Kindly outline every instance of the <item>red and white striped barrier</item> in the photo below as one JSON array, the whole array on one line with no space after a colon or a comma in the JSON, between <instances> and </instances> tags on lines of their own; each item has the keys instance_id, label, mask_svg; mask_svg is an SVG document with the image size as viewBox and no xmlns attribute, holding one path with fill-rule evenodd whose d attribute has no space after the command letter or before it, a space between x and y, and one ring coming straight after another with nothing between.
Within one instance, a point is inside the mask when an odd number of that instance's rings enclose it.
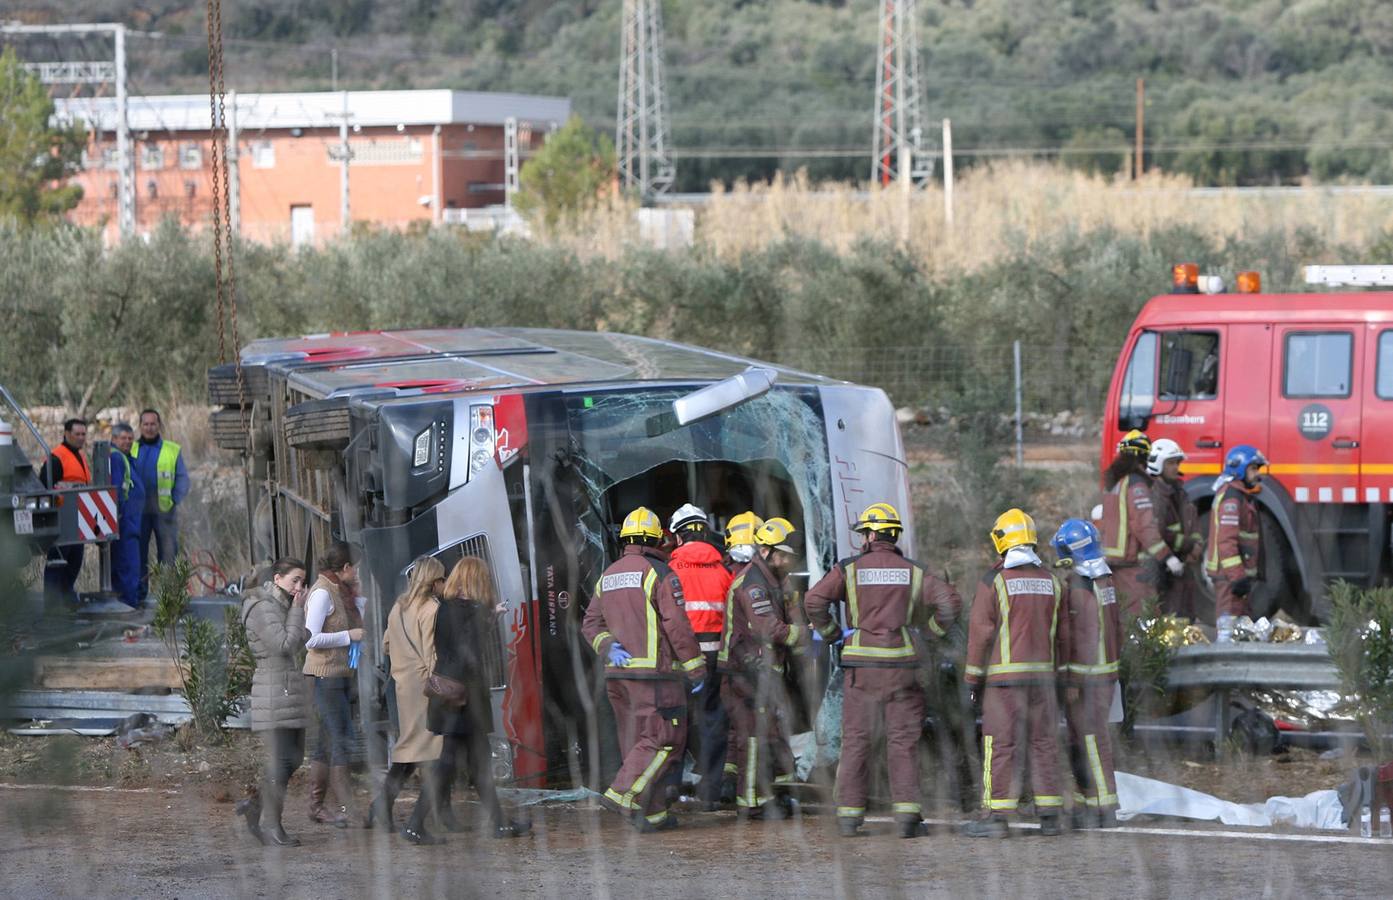
<instances>
[{"instance_id":1,"label":"red and white striped barrier","mask_svg":"<svg viewBox=\"0 0 1393 900\"><path fill-rule=\"evenodd\" d=\"M119 536L119 523L117 507L116 487L81 492L77 495L78 517L78 530L80 538L83 542L112 540Z\"/></svg>"}]
</instances>

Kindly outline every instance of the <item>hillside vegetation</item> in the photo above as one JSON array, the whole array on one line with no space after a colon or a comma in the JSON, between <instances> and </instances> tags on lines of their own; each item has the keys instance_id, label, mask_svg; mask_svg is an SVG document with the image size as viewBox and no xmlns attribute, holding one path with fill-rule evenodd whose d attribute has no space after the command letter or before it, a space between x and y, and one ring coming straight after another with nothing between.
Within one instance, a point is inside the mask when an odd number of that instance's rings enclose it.
<instances>
[{"instance_id":1,"label":"hillside vegetation","mask_svg":"<svg viewBox=\"0 0 1393 900\"><path fill-rule=\"evenodd\" d=\"M935 148L940 118L951 117L963 165L1004 153L1058 153L1067 164L1108 173L1125 167L1134 123L1135 78L1146 78L1148 163L1207 184L1263 184L1307 178L1393 180L1393 154L1384 138L1393 120L1393 4L1373 0L919 0L926 119ZM874 0L665 0L666 54L675 147L691 155L679 162L679 188L700 191L713 179L757 178L806 166L814 180L867 178L877 20ZM337 48L340 87L442 87L543 92L571 96L587 121L603 131L613 128L621 1L617 0L231 0L224 5L230 87L246 90L327 89L331 81L331 48ZM13 16L30 21L120 20L164 37L132 39L132 74L135 93L207 89L203 3L143 0L16 0ZM809 158L798 150L845 151L845 156ZM768 151L769 157L743 158L721 154Z\"/></svg>"}]
</instances>

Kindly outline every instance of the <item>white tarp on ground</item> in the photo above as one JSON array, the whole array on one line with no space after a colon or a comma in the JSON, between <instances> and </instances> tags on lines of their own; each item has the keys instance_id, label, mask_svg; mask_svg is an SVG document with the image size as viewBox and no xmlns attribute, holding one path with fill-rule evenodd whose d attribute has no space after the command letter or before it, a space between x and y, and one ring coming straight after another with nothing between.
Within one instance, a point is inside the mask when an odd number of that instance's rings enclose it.
<instances>
[{"instance_id":1,"label":"white tarp on ground","mask_svg":"<svg viewBox=\"0 0 1393 900\"><path fill-rule=\"evenodd\" d=\"M1341 802L1335 790L1315 791L1301 798L1271 797L1263 804L1238 804L1190 789L1152 779L1117 771L1116 776L1119 804L1118 819L1126 820L1139 815L1161 815L1220 822L1227 825L1266 827L1288 825L1303 828L1344 830Z\"/></svg>"}]
</instances>

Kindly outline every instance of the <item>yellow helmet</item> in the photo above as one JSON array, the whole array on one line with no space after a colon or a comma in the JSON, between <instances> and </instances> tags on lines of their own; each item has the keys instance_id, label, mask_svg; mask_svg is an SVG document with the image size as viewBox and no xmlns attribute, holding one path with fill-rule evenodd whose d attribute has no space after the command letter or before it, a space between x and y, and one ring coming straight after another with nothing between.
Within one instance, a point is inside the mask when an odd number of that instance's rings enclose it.
<instances>
[{"instance_id":1,"label":"yellow helmet","mask_svg":"<svg viewBox=\"0 0 1393 900\"><path fill-rule=\"evenodd\" d=\"M1013 508L999 515L992 528L991 537L997 553L1002 554L1013 547L1037 544L1036 526L1032 517L1018 508Z\"/></svg>"},{"instance_id":2,"label":"yellow helmet","mask_svg":"<svg viewBox=\"0 0 1393 900\"><path fill-rule=\"evenodd\" d=\"M1152 448L1151 440L1145 433L1137 429L1133 429L1124 435L1117 445L1118 453L1127 453L1145 457L1150 455Z\"/></svg>"},{"instance_id":3,"label":"yellow helmet","mask_svg":"<svg viewBox=\"0 0 1393 900\"><path fill-rule=\"evenodd\" d=\"M752 511L746 511L730 518L727 523L725 541L727 547L738 545L746 545L755 543L754 533L764 524L764 520Z\"/></svg>"},{"instance_id":4,"label":"yellow helmet","mask_svg":"<svg viewBox=\"0 0 1393 900\"><path fill-rule=\"evenodd\" d=\"M853 530L858 531L886 532L896 534L900 533L903 529L903 525L897 510L890 504L881 502L873 504L865 509L853 526Z\"/></svg>"},{"instance_id":5,"label":"yellow helmet","mask_svg":"<svg viewBox=\"0 0 1393 900\"><path fill-rule=\"evenodd\" d=\"M792 522L782 517L775 517L767 520L756 530L754 538L756 544L780 550L794 555L798 552L788 543L792 535L797 532Z\"/></svg>"},{"instance_id":6,"label":"yellow helmet","mask_svg":"<svg viewBox=\"0 0 1393 900\"><path fill-rule=\"evenodd\" d=\"M623 522L620 533L621 538L648 538L656 540L661 539L663 531L660 519L654 512L645 507L639 507L628 514Z\"/></svg>"}]
</instances>

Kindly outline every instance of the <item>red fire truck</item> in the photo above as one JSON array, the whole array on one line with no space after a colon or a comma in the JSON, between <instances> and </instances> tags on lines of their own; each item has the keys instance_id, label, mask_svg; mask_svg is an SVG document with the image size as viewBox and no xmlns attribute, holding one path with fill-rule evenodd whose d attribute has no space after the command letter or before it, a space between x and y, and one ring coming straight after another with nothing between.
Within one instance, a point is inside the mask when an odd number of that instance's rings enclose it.
<instances>
[{"instance_id":1,"label":"red fire truck","mask_svg":"<svg viewBox=\"0 0 1393 900\"><path fill-rule=\"evenodd\" d=\"M1340 578L1366 587L1387 579L1393 569L1390 523L1393 509L1393 294L1374 291L1329 292L1333 286L1366 287L1393 285L1393 266L1310 266L1306 282L1328 289L1324 293L1266 294L1254 272L1239 275L1237 293L1224 293L1216 278L1200 277L1193 263L1175 266L1173 292L1150 299L1133 323L1115 368L1105 411L1101 459L1107 465L1122 434L1133 428L1176 440L1186 452L1187 489L1206 518L1226 450L1243 443L1259 446L1270 462L1260 500L1265 556L1263 582L1253 597L1253 615L1270 614L1280 608L1306 620L1324 621L1327 612L1326 585Z\"/></svg>"}]
</instances>

